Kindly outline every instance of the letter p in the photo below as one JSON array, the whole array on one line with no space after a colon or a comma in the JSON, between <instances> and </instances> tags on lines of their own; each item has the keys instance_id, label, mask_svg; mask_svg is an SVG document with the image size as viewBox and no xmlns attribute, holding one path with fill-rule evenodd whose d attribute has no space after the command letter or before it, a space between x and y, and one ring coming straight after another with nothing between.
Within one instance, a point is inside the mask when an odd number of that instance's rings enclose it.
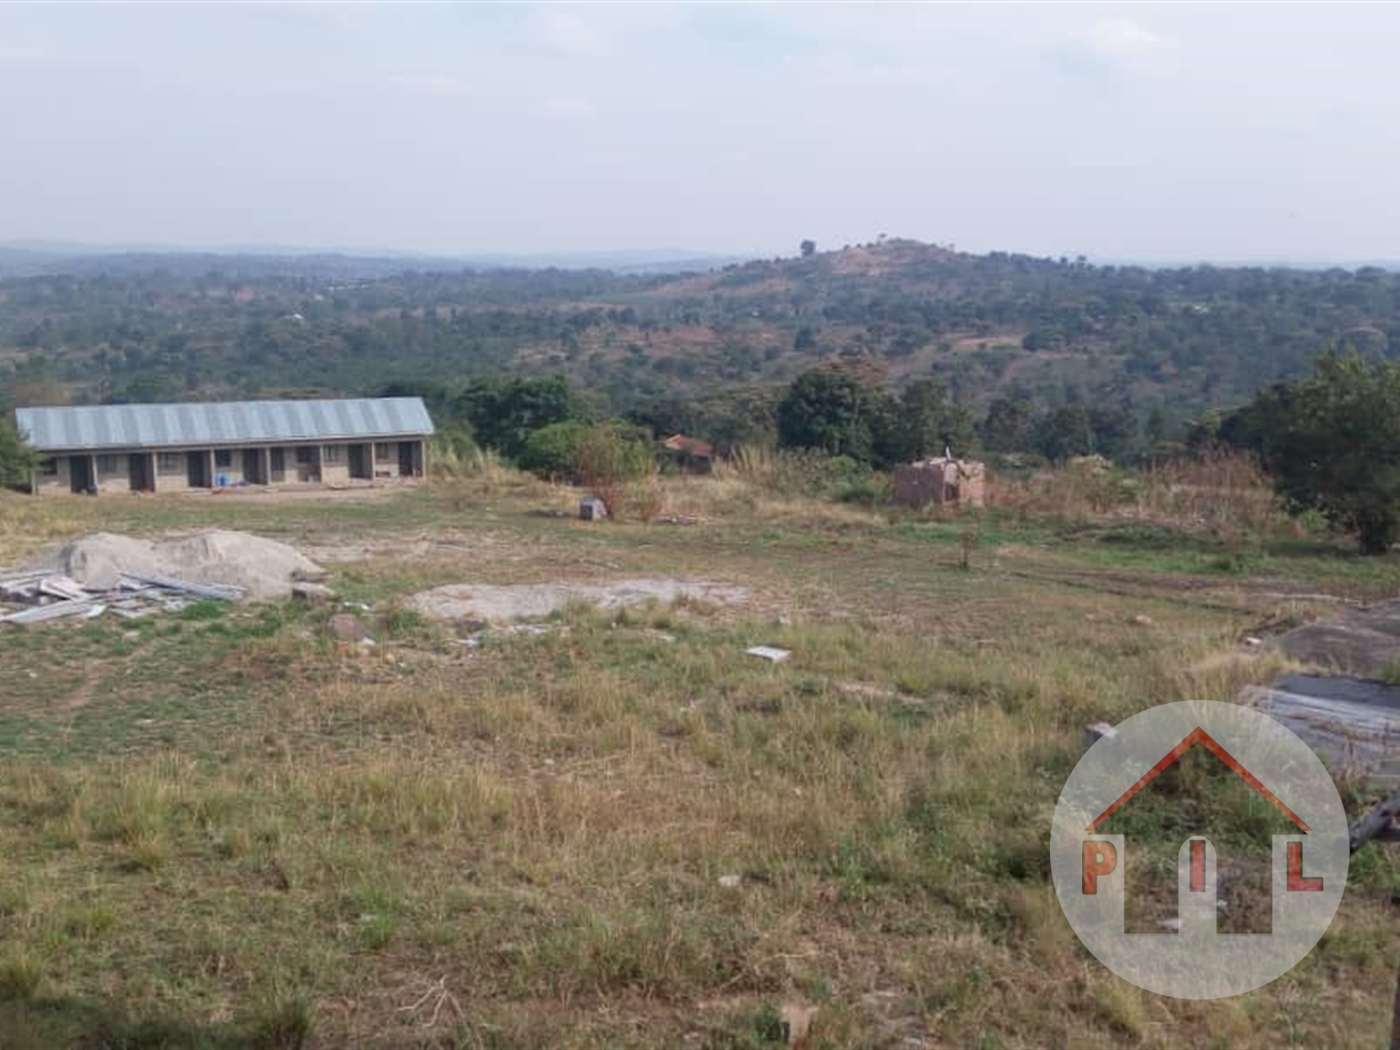
<instances>
[{"instance_id":1,"label":"letter p","mask_svg":"<svg viewBox=\"0 0 1400 1050\"><path fill-rule=\"evenodd\" d=\"M1112 842L1087 840L1083 842L1083 893L1087 895L1097 894L1097 876L1111 874L1116 868L1117 858L1116 847Z\"/></svg>"}]
</instances>

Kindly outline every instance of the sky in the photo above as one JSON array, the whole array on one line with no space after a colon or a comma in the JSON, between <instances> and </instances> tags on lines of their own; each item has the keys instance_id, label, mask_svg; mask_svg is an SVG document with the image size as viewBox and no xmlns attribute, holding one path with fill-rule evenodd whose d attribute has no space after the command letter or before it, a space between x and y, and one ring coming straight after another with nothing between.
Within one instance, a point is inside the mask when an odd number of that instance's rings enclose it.
<instances>
[{"instance_id":1,"label":"sky","mask_svg":"<svg viewBox=\"0 0 1400 1050\"><path fill-rule=\"evenodd\" d=\"M1119 260L1348 262L1400 258L1400 70L1400 5L788 4L0 4L0 242L28 239L199 247L262 246L464 254L676 249L727 254L792 254L806 237L825 249L890 235L987 250Z\"/></svg>"}]
</instances>

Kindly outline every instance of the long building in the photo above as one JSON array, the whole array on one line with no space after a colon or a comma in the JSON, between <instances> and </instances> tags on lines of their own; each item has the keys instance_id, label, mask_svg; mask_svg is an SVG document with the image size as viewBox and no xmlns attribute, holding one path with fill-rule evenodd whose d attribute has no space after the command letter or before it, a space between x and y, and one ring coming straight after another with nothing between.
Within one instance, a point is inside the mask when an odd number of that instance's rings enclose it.
<instances>
[{"instance_id":1,"label":"long building","mask_svg":"<svg viewBox=\"0 0 1400 1050\"><path fill-rule=\"evenodd\" d=\"M61 493L172 492L243 486L346 485L392 479L418 479L426 476L426 442L435 429L421 398L397 398L149 404L21 408L16 411L16 426L28 444L45 456L31 488L37 494Z\"/></svg>"}]
</instances>

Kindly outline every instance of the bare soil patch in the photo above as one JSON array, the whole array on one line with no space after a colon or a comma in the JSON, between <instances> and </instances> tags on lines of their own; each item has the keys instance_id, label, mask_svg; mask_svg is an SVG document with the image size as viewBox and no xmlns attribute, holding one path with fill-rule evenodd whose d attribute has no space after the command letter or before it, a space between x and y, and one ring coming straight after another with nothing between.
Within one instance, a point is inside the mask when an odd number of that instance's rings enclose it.
<instances>
[{"instance_id":1,"label":"bare soil patch","mask_svg":"<svg viewBox=\"0 0 1400 1050\"><path fill-rule=\"evenodd\" d=\"M742 605L749 601L749 592L744 588L711 582L659 577L645 577L617 581L610 584L554 583L510 585L461 584L439 587L414 595L408 602L409 607L429 617L440 619L475 619L491 621L544 618L576 603L587 603L602 609L614 609L656 601L668 605L684 599L707 601L723 605Z\"/></svg>"}]
</instances>

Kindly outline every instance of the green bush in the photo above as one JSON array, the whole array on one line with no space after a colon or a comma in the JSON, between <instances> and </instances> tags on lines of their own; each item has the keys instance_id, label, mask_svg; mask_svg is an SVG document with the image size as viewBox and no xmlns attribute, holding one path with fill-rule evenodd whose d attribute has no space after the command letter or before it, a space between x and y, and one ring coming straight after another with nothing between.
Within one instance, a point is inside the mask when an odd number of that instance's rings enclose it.
<instances>
[{"instance_id":1,"label":"green bush","mask_svg":"<svg viewBox=\"0 0 1400 1050\"><path fill-rule=\"evenodd\" d=\"M580 442L590 428L585 424L573 420L550 424L534 431L527 437L517 463L520 468L547 480L558 479L572 479L575 475L575 466Z\"/></svg>"}]
</instances>

